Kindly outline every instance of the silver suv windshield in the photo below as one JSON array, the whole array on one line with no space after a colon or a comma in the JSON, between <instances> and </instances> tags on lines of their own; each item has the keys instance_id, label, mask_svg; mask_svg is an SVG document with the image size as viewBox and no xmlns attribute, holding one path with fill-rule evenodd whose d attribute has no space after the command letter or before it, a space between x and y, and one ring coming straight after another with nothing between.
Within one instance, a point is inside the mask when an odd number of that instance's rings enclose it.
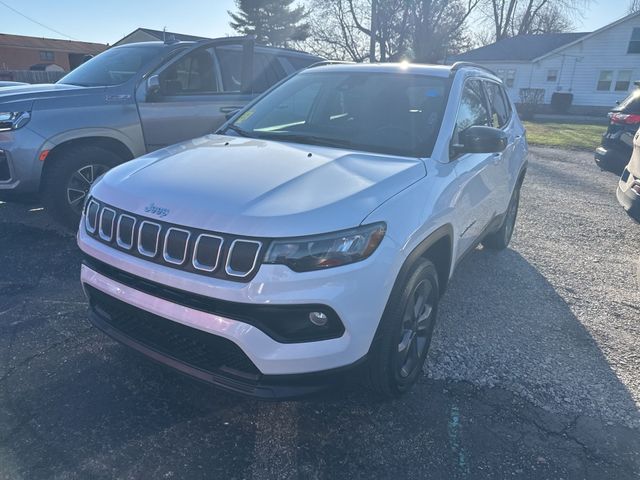
<instances>
[{"instance_id":1,"label":"silver suv windshield","mask_svg":"<svg viewBox=\"0 0 640 480\"><path fill-rule=\"evenodd\" d=\"M447 78L405 73L344 71L338 72L322 72L309 70L290 79L272 91L241 115L225 129L228 133L255 138L278 140L406 156L423 157L430 155L439 131L448 85Z\"/></svg>"},{"instance_id":2,"label":"silver suv windshield","mask_svg":"<svg viewBox=\"0 0 640 480\"><path fill-rule=\"evenodd\" d=\"M58 81L57 83L68 84L88 87L93 86L110 86L122 84L131 78L148 62L164 48L162 44L157 45L131 46L110 49L100 54L81 65Z\"/></svg>"}]
</instances>

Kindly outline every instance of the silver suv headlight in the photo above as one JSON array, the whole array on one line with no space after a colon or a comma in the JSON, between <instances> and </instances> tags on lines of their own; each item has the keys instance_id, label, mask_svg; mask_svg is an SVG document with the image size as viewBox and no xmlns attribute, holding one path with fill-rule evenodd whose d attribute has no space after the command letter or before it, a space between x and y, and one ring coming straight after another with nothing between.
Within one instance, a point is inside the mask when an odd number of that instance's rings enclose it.
<instances>
[{"instance_id":1,"label":"silver suv headlight","mask_svg":"<svg viewBox=\"0 0 640 480\"><path fill-rule=\"evenodd\" d=\"M272 242L267 252L263 264L283 264L297 272L301 272L329 268L357 262L368 258L377 248L386 234L386 224L381 222L350 229L321 235L279 240Z\"/></svg>"},{"instance_id":2,"label":"silver suv headlight","mask_svg":"<svg viewBox=\"0 0 640 480\"><path fill-rule=\"evenodd\" d=\"M28 123L31 117L30 112L26 111L10 112L0 112L0 132L5 131L15 130L22 127Z\"/></svg>"}]
</instances>

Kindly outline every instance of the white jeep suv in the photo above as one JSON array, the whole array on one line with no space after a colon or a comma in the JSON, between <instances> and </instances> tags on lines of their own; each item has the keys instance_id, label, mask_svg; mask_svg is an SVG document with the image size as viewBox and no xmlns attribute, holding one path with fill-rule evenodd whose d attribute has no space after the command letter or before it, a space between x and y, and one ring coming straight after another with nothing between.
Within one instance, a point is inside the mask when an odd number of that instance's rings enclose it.
<instances>
[{"instance_id":1,"label":"white jeep suv","mask_svg":"<svg viewBox=\"0 0 640 480\"><path fill-rule=\"evenodd\" d=\"M172 146L114 168L94 184L84 210L77 241L85 256L80 278L89 301L92 322L117 340L164 364L228 390L261 397L290 397L324 388L354 368L370 387L390 397L406 392L419 376L430 344L439 299L462 256L482 242L485 248L505 249L513 232L526 165L527 145L523 127L499 79L483 68L468 64L450 66L333 64L309 68L292 76L243 109L216 133Z\"/></svg>"}]
</instances>

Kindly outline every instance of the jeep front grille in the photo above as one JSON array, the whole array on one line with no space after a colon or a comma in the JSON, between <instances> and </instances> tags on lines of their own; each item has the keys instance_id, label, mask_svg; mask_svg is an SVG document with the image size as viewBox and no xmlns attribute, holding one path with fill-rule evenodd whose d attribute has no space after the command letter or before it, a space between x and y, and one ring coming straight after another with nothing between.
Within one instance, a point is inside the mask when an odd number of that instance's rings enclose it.
<instances>
[{"instance_id":1,"label":"jeep front grille","mask_svg":"<svg viewBox=\"0 0 640 480\"><path fill-rule=\"evenodd\" d=\"M265 241L252 238L239 238L235 236L167 223L121 210L102 203L92 198L85 207L85 229L90 236L103 243L137 257L163 265L204 275L236 281L247 282L257 273L265 250Z\"/></svg>"}]
</instances>

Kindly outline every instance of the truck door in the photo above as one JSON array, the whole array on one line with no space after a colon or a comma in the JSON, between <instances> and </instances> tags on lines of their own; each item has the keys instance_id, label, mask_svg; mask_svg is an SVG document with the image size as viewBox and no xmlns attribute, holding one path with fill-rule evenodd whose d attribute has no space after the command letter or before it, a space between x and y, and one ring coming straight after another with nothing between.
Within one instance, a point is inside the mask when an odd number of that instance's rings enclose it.
<instances>
[{"instance_id":1,"label":"truck door","mask_svg":"<svg viewBox=\"0 0 640 480\"><path fill-rule=\"evenodd\" d=\"M138 96L138 104L147 152L186 140L211 133L225 121L227 114L245 105L252 98L253 54L253 43L248 41L226 40L196 46L177 58L173 59L153 73L141 87Z\"/></svg>"}]
</instances>

